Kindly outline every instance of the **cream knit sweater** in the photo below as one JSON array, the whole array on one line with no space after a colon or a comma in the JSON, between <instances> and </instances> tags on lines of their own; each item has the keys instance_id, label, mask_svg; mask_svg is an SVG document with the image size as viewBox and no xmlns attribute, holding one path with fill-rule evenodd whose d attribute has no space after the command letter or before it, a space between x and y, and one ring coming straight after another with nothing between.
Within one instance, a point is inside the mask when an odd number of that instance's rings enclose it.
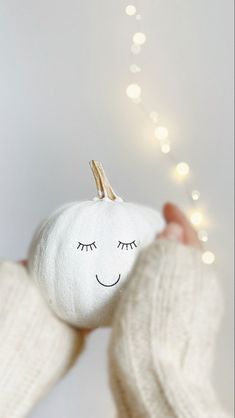
<instances>
[{"instance_id":1,"label":"cream knit sweater","mask_svg":"<svg viewBox=\"0 0 235 418\"><path fill-rule=\"evenodd\" d=\"M221 314L221 298L214 272L201 262L201 254L197 250L167 241L158 241L144 251L137 262L119 305L115 316L109 350L110 372L111 384L118 411L118 418L228 418L218 404L210 383L210 375L213 358L214 339ZM54 317L42 299L23 267L14 263L7 262L0 265L0 418L25 418L34 405L68 369L82 346L82 338L80 334Z\"/></svg>"},{"instance_id":2,"label":"cream knit sweater","mask_svg":"<svg viewBox=\"0 0 235 418\"><path fill-rule=\"evenodd\" d=\"M1 262L0 267L0 418L22 418L27 416L37 401L45 395L49 390L64 374L73 363L82 347L82 338L80 334L56 318L49 309L23 266L10 262Z\"/></svg>"},{"instance_id":3,"label":"cream knit sweater","mask_svg":"<svg viewBox=\"0 0 235 418\"><path fill-rule=\"evenodd\" d=\"M109 352L110 361L111 383L117 406L119 418L223 418L227 417L218 404L210 382L215 337L222 311L221 296L217 281L212 269L202 263L201 254L198 250L168 241L158 241L145 251L139 258L115 316Z\"/></svg>"}]
</instances>

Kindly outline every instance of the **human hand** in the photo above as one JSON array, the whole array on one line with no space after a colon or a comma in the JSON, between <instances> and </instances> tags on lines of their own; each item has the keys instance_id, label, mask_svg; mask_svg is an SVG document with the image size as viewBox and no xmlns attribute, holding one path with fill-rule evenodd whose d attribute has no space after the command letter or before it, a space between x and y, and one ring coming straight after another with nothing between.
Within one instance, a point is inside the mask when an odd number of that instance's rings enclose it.
<instances>
[{"instance_id":1,"label":"human hand","mask_svg":"<svg viewBox=\"0 0 235 418\"><path fill-rule=\"evenodd\" d=\"M215 338L222 312L221 294L213 269L202 262L201 253L201 245L196 232L181 210L169 203L164 206L163 211L167 224L163 232L159 234L158 239L143 252L138 259L117 310L114 318L109 351L110 378L119 418L126 418L130 416L146 417L165 416L169 417L182 416L189 418L227 417L221 408L215 396L210 380Z\"/></svg>"},{"instance_id":2,"label":"human hand","mask_svg":"<svg viewBox=\"0 0 235 418\"><path fill-rule=\"evenodd\" d=\"M197 233L190 222L182 211L175 205L171 203L166 203L163 208L163 212L165 220L166 220L167 224L163 232L158 235L158 238L167 239L174 241L197 248L202 249L202 246L197 235Z\"/></svg>"}]
</instances>

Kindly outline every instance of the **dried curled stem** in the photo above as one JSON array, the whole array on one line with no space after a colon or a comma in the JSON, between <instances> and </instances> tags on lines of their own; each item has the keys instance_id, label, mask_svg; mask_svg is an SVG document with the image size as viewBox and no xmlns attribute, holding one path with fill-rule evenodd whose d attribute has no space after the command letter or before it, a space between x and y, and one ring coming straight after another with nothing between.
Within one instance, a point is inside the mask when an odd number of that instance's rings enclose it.
<instances>
[{"instance_id":1,"label":"dried curled stem","mask_svg":"<svg viewBox=\"0 0 235 418\"><path fill-rule=\"evenodd\" d=\"M93 160L90 163L91 168L94 176L97 188L98 196L99 199L102 199L107 198L114 201L115 200L120 199L116 194L112 188L108 179L106 175L103 167L101 163L97 161Z\"/></svg>"}]
</instances>

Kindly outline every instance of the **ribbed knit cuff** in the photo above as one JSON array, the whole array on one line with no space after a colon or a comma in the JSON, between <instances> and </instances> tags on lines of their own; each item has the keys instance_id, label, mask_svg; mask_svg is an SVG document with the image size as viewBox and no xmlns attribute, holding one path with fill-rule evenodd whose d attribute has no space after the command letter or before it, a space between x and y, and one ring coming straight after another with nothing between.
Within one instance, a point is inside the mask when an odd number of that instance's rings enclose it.
<instances>
[{"instance_id":1,"label":"ribbed knit cuff","mask_svg":"<svg viewBox=\"0 0 235 418\"><path fill-rule=\"evenodd\" d=\"M222 311L221 293L213 270L202 262L200 250L159 239L141 254L135 266L118 308L114 319L112 335L109 349L110 367L110 379L120 418L222 418L226 416L219 406L210 383L210 376L215 338Z\"/></svg>"},{"instance_id":2,"label":"ribbed knit cuff","mask_svg":"<svg viewBox=\"0 0 235 418\"><path fill-rule=\"evenodd\" d=\"M55 317L44 301L41 295L24 267L16 263L8 262L1 262L0 267L0 418L21 418L26 417L37 401L45 395L50 389L66 372L73 363L82 347L84 338L76 331Z\"/></svg>"}]
</instances>

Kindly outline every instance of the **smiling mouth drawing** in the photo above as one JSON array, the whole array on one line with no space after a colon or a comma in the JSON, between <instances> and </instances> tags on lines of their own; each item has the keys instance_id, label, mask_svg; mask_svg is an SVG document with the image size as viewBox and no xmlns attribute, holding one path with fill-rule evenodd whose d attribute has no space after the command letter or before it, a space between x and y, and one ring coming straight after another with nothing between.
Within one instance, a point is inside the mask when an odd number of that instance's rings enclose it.
<instances>
[{"instance_id":1,"label":"smiling mouth drawing","mask_svg":"<svg viewBox=\"0 0 235 418\"><path fill-rule=\"evenodd\" d=\"M115 286L120 280L121 279L121 275L120 273L116 282L110 285L107 285L103 283L99 280L98 275L96 275L96 278L99 284L103 286L108 288L111 287Z\"/></svg>"}]
</instances>

